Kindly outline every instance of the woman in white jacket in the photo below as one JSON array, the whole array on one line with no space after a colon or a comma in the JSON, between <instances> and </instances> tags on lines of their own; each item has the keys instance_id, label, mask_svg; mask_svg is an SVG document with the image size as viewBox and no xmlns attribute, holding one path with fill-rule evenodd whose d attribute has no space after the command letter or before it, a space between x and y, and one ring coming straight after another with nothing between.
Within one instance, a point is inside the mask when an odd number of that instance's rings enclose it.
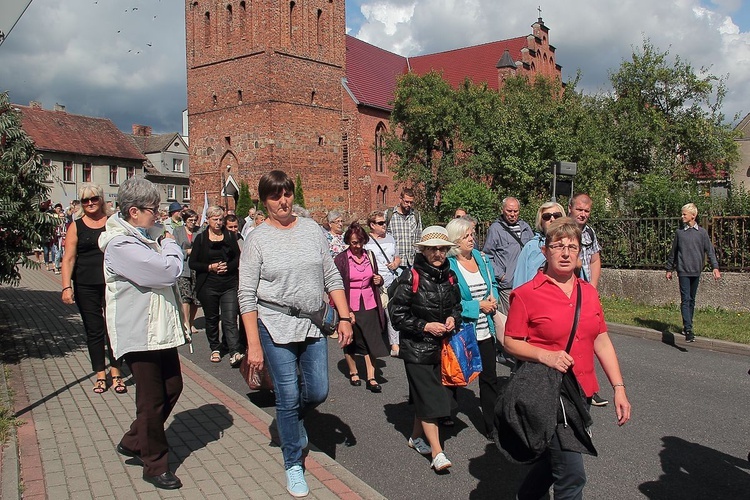
<instances>
[{"instance_id":1,"label":"woman in white jacket","mask_svg":"<svg viewBox=\"0 0 750 500\"><path fill-rule=\"evenodd\" d=\"M99 237L99 245L104 253L104 272L106 288L106 319L115 359L124 358L132 372L136 387L136 418L117 446L117 451L125 456L138 458L143 464L143 479L159 488L176 489L183 485L168 467L168 447L164 427L164 423L177 402L183 386L177 347L186 342L176 282L183 269L183 251L168 232L160 244L151 238L148 231L154 224L159 209L160 195L155 185L145 179L134 177L123 182L118 191L119 212L108 219L105 232Z\"/></svg>"}]
</instances>

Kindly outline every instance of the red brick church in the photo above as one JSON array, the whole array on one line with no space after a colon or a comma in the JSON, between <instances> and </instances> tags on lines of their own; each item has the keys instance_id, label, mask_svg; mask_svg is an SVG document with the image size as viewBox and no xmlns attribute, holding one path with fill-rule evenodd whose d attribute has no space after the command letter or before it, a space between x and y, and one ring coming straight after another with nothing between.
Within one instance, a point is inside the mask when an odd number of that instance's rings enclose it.
<instances>
[{"instance_id":1,"label":"red brick church","mask_svg":"<svg viewBox=\"0 0 750 500\"><path fill-rule=\"evenodd\" d=\"M437 53L407 58L379 48L345 34L345 0L252 1L187 0L186 9L187 73L191 182L194 206L202 206L204 190L212 203L234 205L235 187L244 179L255 199L259 176L272 169L282 169L294 178L300 174L307 206L314 214L337 208L358 219L374 209L394 206L400 194L382 154L382 135L387 129L397 77L410 71L423 75L435 69L456 87L467 77L497 90L507 75L520 74L561 77L561 68L541 17L532 26L532 33L525 36Z\"/></svg>"}]
</instances>

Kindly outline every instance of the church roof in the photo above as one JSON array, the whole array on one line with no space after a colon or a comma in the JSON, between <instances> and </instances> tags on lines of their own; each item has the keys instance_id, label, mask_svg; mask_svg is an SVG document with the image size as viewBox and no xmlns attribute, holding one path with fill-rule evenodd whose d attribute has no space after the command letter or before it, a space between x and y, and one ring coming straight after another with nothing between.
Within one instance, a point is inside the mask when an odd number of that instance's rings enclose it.
<instances>
[{"instance_id":1,"label":"church roof","mask_svg":"<svg viewBox=\"0 0 750 500\"><path fill-rule=\"evenodd\" d=\"M12 105L21 112L21 119L22 127L35 143L35 148L39 151L61 152L96 157L106 157L119 159L140 160L146 159L131 140L108 119L71 114L64 111L54 111L18 105Z\"/></svg>"},{"instance_id":2,"label":"church roof","mask_svg":"<svg viewBox=\"0 0 750 500\"><path fill-rule=\"evenodd\" d=\"M346 35L346 70L347 86L359 103L365 105L383 109L391 110L398 77L407 71L407 59L396 54L367 43L351 36Z\"/></svg>"},{"instance_id":3,"label":"church roof","mask_svg":"<svg viewBox=\"0 0 750 500\"><path fill-rule=\"evenodd\" d=\"M498 90L498 63L505 61L504 54L507 49L512 60L522 60L521 50L528 44L525 36L442 52L408 58L393 53L347 35L346 40L346 70L347 86L359 104L387 110L391 110L398 77L408 71L423 75L433 70L439 72L448 83L457 88L467 77L475 83L487 83L489 88Z\"/></svg>"}]
</instances>

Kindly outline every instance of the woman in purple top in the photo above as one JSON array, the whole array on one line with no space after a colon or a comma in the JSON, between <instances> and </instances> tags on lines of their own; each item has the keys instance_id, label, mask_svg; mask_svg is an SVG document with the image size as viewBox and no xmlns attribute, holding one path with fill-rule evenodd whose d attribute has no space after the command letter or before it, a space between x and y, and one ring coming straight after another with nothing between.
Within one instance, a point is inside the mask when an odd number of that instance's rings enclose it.
<instances>
[{"instance_id":1,"label":"woman in purple top","mask_svg":"<svg viewBox=\"0 0 750 500\"><path fill-rule=\"evenodd\" d=\"M389 352L383 337L385 319L378 288L384 281L379 274L376 260L371 251L365 252L364 246L370 238L358 223L353 223L344 234L344 241L349 248L335 257L334 262L342 276L346 295L352 315L354 335L353 342L344 348L345 357L349 370L350 382L352 386L360 386L361 382L355 360L354 355L363 355L365 360L367 381L366 388L374 393L381 392L381 387L376 380L374 359L388 356Z\"/></svg>"}]
</instances>

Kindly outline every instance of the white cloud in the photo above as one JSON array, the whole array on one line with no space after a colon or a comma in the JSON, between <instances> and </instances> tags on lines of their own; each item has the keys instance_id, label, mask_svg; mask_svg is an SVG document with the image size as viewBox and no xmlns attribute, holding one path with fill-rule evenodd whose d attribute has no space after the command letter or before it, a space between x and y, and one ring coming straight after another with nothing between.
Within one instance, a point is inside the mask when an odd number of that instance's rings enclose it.
<instances>
[{"instance_id":1,"label":"white cloud","mask_svg":"<svg viewBox=\"0 0 750 500\"><path fill-rule=\"evenodd\" d=\"M654 2L650 0L602 0L595 2L584 0L570 0L542 5L542 16L550 31L550 42L557 47L557 60L563 67L563 79L573 78L579 68L582 72L581 88L588 91L609 89L608 73L617 69L624 59L629 59L634 49L641 47L645 37L660 50L669 50L672 56L678 55L698 70L704 66L717 76L729 75L724 110L728 118L741 111L750 111L750 33L742 31L728 14L740 7L738 1L726 0L707 5L697 0L680 0L673 2ZM395 34L386 30L382 12L401 11L406 3L396 0L361 1L361 9L366 21L354 35L376 45L403 55L417 55L529 34L538 14L535 8L523 0L498 1L494 0L416 0L412 2L413 12L409 21L399 23Z\"/></svg>"}]
</instances>

